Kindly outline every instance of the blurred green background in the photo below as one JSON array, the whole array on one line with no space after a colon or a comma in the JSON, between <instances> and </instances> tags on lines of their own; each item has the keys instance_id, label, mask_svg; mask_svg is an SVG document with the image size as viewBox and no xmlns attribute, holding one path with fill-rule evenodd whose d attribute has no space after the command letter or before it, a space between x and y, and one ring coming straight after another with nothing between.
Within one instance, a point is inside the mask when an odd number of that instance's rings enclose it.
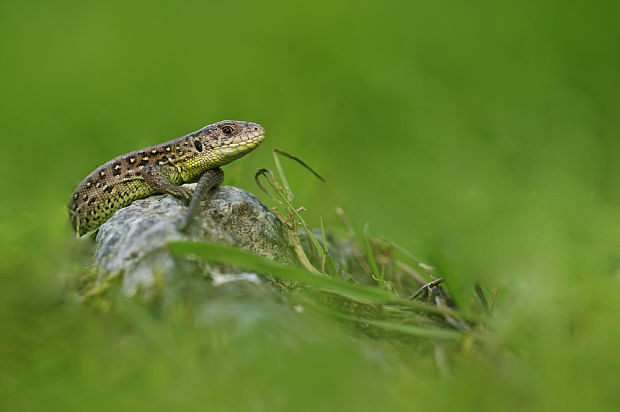
<instances>
[{"instance_id":1,"label":"blurred green background","mask_svg":"<svg viewBox=\"0 0 620 412\"><path fill-rule=\"evenodd\" d=\"M236 407L243 410L444 409L579 409L603 410L618 407L620 288L620 37L617 1L385 1L381 2L123 1L89 2L59 0L0 2L0 119L3 148L0 152L0 301L0 409L11 410L110 408L165 410L174 407ZM260 149L225 169L237 185L260 195L252 179L256 168L273 168L270 148L277 147L302 157L329 181L325 185L289 162L287 174L310 223L317 227L321 215L331 228L341 225L333 209L342 206L357 229L368 223L372 233L389 237L447 274L453 292L466 301L474 282L501 289L494 342L486 357L456 359L453 379L439 380L431 359L418 353L418 346L389 349L319 320L287 322L287 311L264 308L265 317L241 328L222 315L197 336L188 337L174 319L164 322L174 330L133 344L122 326L65 304L61 275L76 254L66 207L74 186L96 166L122 153L180 136L224 118L260 122L269 134Z\"/></svg>"}]
</instances>

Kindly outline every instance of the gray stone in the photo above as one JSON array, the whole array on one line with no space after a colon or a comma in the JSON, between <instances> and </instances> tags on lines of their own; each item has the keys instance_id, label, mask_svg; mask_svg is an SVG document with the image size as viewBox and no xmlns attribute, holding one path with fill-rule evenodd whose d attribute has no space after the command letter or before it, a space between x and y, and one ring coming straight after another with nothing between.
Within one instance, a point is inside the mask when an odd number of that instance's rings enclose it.
<instances>
[{"instance_id":1,"label":"gray stone","mask_svg":"<svg viewBox=\"0 0 620 412\"><path fill-rule=\"evenodd\" d=\"M169 195L159 195L139 200L118 211L100 227L96 239L95 262L100 274L105 277L123 273L123 292L131 297L140 291L147 293L156 285L159 277L181 272L186 263L173 258L165 247L168 242L180 240L215 242L239 247L280 262L290 264L295 261L293 253L284 240L282 224L268 208L249 192L230 186L220 186L212 191L207 200L203 201L201 208L187 233L179 231L188 208L183 202ZM233 281L256 282L258 278L232 270L207 265L205 270L212 274L218 285ZM187 188L194 188L196 184L189 184Z\"/></svg>"}]
</instances>

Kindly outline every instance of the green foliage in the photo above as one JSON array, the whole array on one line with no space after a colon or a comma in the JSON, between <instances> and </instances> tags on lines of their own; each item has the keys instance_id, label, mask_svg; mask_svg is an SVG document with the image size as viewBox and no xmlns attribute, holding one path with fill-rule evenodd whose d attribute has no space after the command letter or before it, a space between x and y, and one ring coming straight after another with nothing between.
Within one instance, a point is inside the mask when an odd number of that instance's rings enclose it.
<instances>
[{"instance_id":1,"label":"green foliage","mask_svg":"<svg viewBox=\"0 0 620 412\"><path fill-rule=\"evenodd\" d=\"M174 242L169 245L169 249L175 254L181 256L197 256L209 261L213 261L242 267L260 273L270 274L279 278L303 283L328 292L337 293L352 299L375 303L386 303L394 298L390 293L379 289L342 282L325 276L318 276L309 272L280 264L246 251L235 249L225 245L189 242Z\"/></svg>"},{"instance_id":2,"label":"green foliage","mask_svg":"<svg viewBox=\"0 0 620 412\"><path fill-rule=\"evenodd\" d=\"M616 410L620 402L617 391L620 245L620 97L617 4L611 1L427 2L284 2L36 1L4 1L0 6L2 152L0 160L0 409L5 410L140 410L199 409L268 410L495 410ZM465 340L440 342L418 337L389 339L353 329L351 319L338 319L322 305L301 314L261 296L218 300L197 310L204 315L199 323L188 320L195 309L179 305L155 314L119 295L91 311L79 304L68 281L82 272L90 244L72 239L66 206L77 183L98 165L119 154L184 134L225 118L260 122L269 133L261 148L224 170L239 186L261 195L253 181L254 170L271 166L270 148L278 147L301 156L328 180L325 185L300 168L287 168L287 186L295 188L296 204L305 206L307 225L336 233L342 225L335 206L346 209L354 233L363 234L364 223L436 268L465 317L485 318L473 286L480 283L488 300L494 287L499 290L482 347ZM370 250L381 272L380 253L370 237ZM424 270L401 255L414 277ZM112 285L102 292L108 298L118 286Z\"/></svg>"}]
</instances>

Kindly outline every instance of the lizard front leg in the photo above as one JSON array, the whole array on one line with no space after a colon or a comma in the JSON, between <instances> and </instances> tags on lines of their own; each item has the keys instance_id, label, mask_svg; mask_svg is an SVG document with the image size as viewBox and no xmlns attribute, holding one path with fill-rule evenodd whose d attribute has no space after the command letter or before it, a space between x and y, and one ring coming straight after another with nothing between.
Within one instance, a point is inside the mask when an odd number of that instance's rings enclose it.
<instances>
[{"instance_id":1,"label":"lizard front leg","mask_svg":"<svg viewBox=\"0 0 620 412\"><path fill-rule=\"evenodd\" d=\"M157 193L168 194L183 200L188 204L189 204L192 197L192 192L186 188L177 185L183 182L181 175L175 168L167 166L151 165L144 168L141 173L147 184L153 188Z\"/></svg>"},{"instance_id":2,"label":"lizard front leg","mask_svg":"<svg viewBox=\"0 0 620 412\"><path fill-rule=\"evenodd\" d=\"M218 168L207 170L201 176L192 195L192 191L184 187L175 185L182 182L182 178L176 169L168 167L155 165L151 165L142 170L142 175L146 182L150 186L157 192L171 195L183 200L190 205L184 222L181 227L181 230L186 231L197 212L201 201L212 189L220 185L224 179L224 175L222 169Z\"/></svg>"},{"instance_id":3,"label":"lizard front leg","mask_svg":"<svg viewBox=\"0 0 620 412\"><path fill-rule=\"evenodd\" d=\"M216 168L205 171L201 176L194 191L185 220L185 221L181 227L182 232L183 231L187 230L198 210L200 203L210 191L220 185L224 179L224 174L221 168Z\"/></svg>"}]
</instances>

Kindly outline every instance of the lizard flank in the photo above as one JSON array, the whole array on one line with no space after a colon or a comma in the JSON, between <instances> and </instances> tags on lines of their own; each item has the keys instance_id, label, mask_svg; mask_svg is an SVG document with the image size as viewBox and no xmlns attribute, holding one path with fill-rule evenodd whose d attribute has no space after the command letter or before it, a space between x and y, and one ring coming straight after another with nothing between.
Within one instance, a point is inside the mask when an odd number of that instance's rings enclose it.
<instances>
[{"instance_id":1,"label":"lizard flank","mask_svg":"<svg viewBox=\"0 0 620 412\"><path fill-rule=\"evenodd\" d=\"M188 225L203 196L223 181L223 172L219 167L241 157L254 149L264 140L265 132L261 126L255 123L236 121L222 121L176 139L128 153L110 160L93 171L77 186L69 206L69 213L74 230L78 236L95 230L118 210L130 204L135 200L159 193L170 194L191 203L184 227ZM191 191L179 185L199 181L192 197Z\"/></svg>"}]
</instances>

